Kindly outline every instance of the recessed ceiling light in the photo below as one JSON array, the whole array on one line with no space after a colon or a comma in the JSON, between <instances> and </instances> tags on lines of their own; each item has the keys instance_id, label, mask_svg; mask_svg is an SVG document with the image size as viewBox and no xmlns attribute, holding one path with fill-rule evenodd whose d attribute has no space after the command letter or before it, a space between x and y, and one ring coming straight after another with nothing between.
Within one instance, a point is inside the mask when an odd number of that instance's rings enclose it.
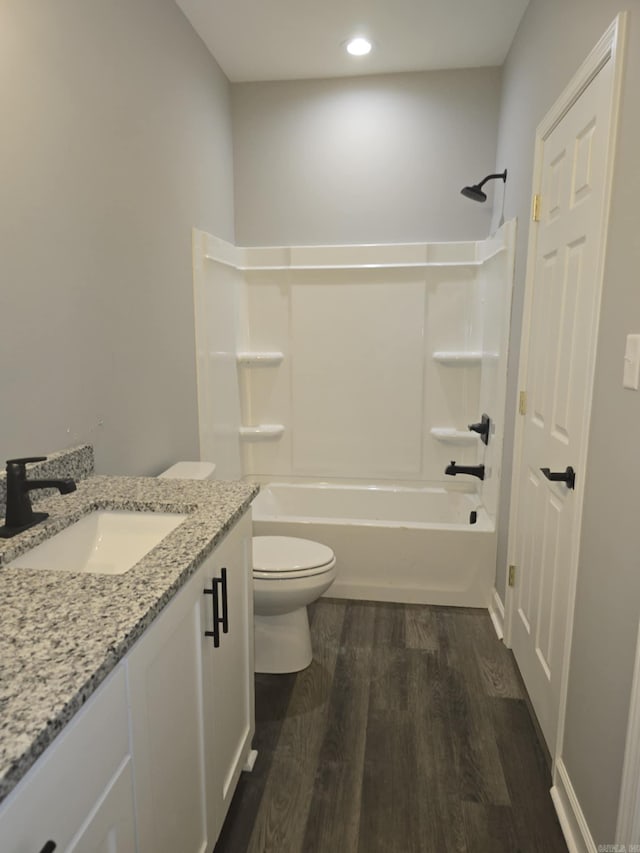
<instances>
[{"instance_id":1,"label":"recessed ceiling light","mask_svg":"<svg viewBox=\"0 0 640 853\"><path fill-rule=\"evenodd\" d=\"M363 37L355 37L348 42L346 46L348 53L354 56L363 56L368 54L372 50L372 45L370 41Z\"/></svg>"}]
</instances>

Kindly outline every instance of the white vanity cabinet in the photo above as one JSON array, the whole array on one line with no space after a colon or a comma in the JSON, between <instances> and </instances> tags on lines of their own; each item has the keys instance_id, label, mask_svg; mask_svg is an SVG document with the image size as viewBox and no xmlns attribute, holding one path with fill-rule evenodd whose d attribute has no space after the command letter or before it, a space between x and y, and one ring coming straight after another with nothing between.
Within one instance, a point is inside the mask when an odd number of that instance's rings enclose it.
<instances>
[{"instance_id":1,"label":"white vanity cabinet","mask_svg":"<svg viewBox=\"0 0 640 853\"><path fill-rule=\"evenodd\" d=\"M253 681L253 600L251 558L251 516L248 510L158 616L124 658L0 806L0 853L40 853L52 841L58 853L212 853L241 771L248 757L255 728Z\"/></svg>"},{"instance_id":2,"label":"white vanity cabinet","mask_svg":"<svg viewBox=\"0 0 640 853\"><path fill-rule=\"evenodd\" d=\"M131 651L127 663L132 726L132 746L139 853L202 853L213 849L241 770L249 753L254 730L253 693L253 635L251 569L251 521L248 512L232 529Z\"/></svg>"},{"instance_id":3,"label":"white vanity cabinet","mask_svg":"<svg viewBox=\"0 0 640 853\"><path fill-rule=\"evenodd\" d=\"M67 728L45 752L0 807L0 850L4 853L40 853L49 841L54 844L57 853L136 853L131 763L124 668L119 666L74 718Z\"/></svg>"}]
</instances>

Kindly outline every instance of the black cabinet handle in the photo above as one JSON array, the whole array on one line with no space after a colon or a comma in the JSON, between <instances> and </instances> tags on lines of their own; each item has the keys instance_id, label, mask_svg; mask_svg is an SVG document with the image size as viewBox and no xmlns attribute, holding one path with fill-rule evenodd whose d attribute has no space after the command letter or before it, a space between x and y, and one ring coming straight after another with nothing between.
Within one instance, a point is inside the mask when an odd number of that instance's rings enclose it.
<instances>
[{"instance_id":1,"label":"black cabinet handle","mask_svg":"<svg viewBox=\"0 0 640 853\"><path fill-rule=\"evenodd\" d=\"M204 632L205 636L213 638L213 643L214 647L218 648L220 644L219 629L218 602L218 586L219 580L215 578L211 581L212 585L210 589L205 588L204 593L212 596L212 609L213 619L212 626L213 630Z\"/></svg>"},{"instance_id":2,"label":"black cabinet handle","mask_svg":"<svg viewBox=\"0 0 640 853\"><path fill-rule=\"evenodd\" d=\"M222 632L226 634L229 630L229 617L227 587L227 572L226 568L222 568L220 578L213 578L211 582L211 589L205 588L204 593L212 596L212 613L213 623L211 631L205 631L205 636L213 638L213 644L216 649L220 644L220 625L222 628Z\"/></svg>"},{"instance_id":3,"label":"black cabinet handle","mask_svg":"<svg viewBox=\"0 0 640 853\"><path fill-rule=\"evenodd\" d=\"M229 629L228 608L227 585L227 572L226 568L222 568L221 571L221 580L220 580L222 592L222 614L221 621L223 633L228 633Z\"/></svg>"},{"instance_id":4,"label":"black cabinet handle","mask_svg":"<svg viewBox=\"0 0 640 853\"><path fill-rule=\"evenodd\" d=\"M569 489L575 489L575 470L569 465L564 472L551 472L549 468L541 468L540 470L548 480L556 482L565 482Z\"/></svg>"},{"instance_id":5,"label":"black cabinet handle","mask_svg":"<svg viewBox=\"0 0 640 853\"><path fill-rule=\"evenodd\" d=\"M47 841L43 848L41 849L40 853L53 853L53 852L56 848L56 846L55 842L51 841Z\"/></svg>"}]
</instances>

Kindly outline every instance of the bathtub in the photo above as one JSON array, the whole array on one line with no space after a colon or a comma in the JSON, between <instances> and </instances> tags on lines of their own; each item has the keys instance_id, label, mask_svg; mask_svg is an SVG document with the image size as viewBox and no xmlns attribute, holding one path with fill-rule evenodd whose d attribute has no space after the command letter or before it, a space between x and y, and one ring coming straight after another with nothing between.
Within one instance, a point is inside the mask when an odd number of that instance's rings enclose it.
<instances>
[{"instance_id":1,"label":"bathtub","mask_svg":"<svg viewBox=\"0 0 640 853\"><path fill-rule=\"evenodd\" d=\"M263 487L253 504L254 535L287 535L316 540L330 546L337 557L338 577L326 595L335 597L397 602L482 607L489 605L494 583L497 539L495 528L475 494L438 487L427 488L349 485L325 483L271 483ZM471 513L475 513L475 523L470 523Z\"/></svg>"}]
</instances>

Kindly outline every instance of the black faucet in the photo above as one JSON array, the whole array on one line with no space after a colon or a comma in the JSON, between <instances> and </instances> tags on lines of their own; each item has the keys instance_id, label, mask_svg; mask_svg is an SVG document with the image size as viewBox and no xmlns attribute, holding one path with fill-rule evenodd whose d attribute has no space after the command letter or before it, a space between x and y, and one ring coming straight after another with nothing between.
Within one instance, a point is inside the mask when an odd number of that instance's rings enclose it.
<instances>
[{"instance_id":1,"label":"black faucet","mask_svg":"<svg viewBox=\"0 0 640 853\"><path fill-rule=\"evenodd\" d=\"M457 465L455 461L451 461L445 470L445 474L448 475L454 476L458 474L468 474L477 477L482 480L484 480L485 472L485 468L484 464L473 466L467 466Z\"/></svg>"},{"instance_id":2,"label":"black faucet","mask_svg":"<svg viewBox=\"0 0 640 853\"><path fill-rule=\"evenodd\" d=\"M29 495L29 490L51 488L58 489L62 495L76 490L76 485L72 478L41 480L26 480L26 463L45 461L47 457L29 457L25 458L6 460L6 506L5 525L0 528L0 538L9 538L33 526L48 517L48 513L34 512Z\"/></svg>"}]
</instances>

